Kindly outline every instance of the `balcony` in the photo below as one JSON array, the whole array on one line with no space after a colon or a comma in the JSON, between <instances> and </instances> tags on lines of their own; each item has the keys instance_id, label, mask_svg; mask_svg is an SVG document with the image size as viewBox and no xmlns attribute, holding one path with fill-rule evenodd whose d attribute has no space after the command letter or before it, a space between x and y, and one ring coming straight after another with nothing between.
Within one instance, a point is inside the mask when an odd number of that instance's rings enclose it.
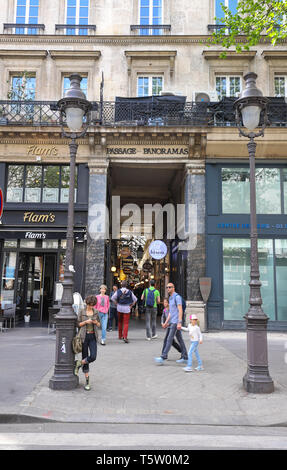
<instances>
[{"instance_id":1,"label":"balcony","mask_svg":"<svg viewBox=\"0 0 287 470\"><path fill-rule=\"evenodd\" d=\"M8 23L4 23L3 28L4 26L4 33L11 34L15 33L18 34L38 34L43 33L45 29L45 25L43 24L36 24ZM30 32L28 31L31 30Z\"/></svg>"},{"instance_id":2,"label":"balcony","mask_svg":"<svg viewBox=\"0 0 287 470\"><path fill-rule=\"evenodd\" d=\"M236 127L233 104L236 98L225 98L218 102L186 102L183 97L177 97L183 100L166 100L161 96L159 97L147 97L147 99L129 98L119 98L114 101L93 102L91 114L91 126L120 127L136 127L140 126L149 127L168 127L177 126L200 127ZM0 126L60 126L60 115L56 102L32 101L0 101ZM287 127L287 105L284 98L275 98L271 97L268 106L268 113L269 127Z\"/></svg>"},{"instance_id":3,"label":"balcony","mask_svg":"<svg viewBox=\"0 0 287 470\"><path fill-rule=\"evenodd\" d=\"M171 32L171 25L132 25L131 24L130 29L133 34L144 35L161 35L167 32Z\"/></svg>"},{"instance_id":4,"label":"balcony","mask_svg":"<svg viewBox=\"0 0 287 470\"><path fill-rule=\"evenodd\" d=\"M74 34L81 35L94 35L96 30L96 25L89 25L69 24L56 24L55 27L55 33L59 32L68 35L76 35ZM87 33L84 32L86 29ZM70 32L66 31L70 30Z\"/></svg>"}]
</instances>

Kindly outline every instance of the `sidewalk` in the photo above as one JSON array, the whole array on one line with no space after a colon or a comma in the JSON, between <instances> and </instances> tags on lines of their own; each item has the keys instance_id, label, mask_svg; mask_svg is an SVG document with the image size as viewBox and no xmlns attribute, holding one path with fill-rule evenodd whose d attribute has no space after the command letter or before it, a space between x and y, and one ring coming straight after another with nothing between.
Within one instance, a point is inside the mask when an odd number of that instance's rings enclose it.
<instances>
[{"instance_id":1,"label":"sidewalk","mask_svg":"<svg viewBox=\"0 0 287 470\"><path fill-rule=\"evenodd\" d=\"M162 366L154 364L154 357L160 355L164 332L158 327L159 337L149 342L145 340L144 321L132 319L129 334L130 344L118 340L116 331L108 333L106 346L98 345L98 354L97 361L91 365L91 392L83 390L84 376L80 370L80 387L71 391L54 391L49 389L49 382L54 370L55 344L55 335L47 335L47 330L18 328L0 336L1 353L5 348L14 347L19 340L22 345L37 337L44 357L42 371L35 375L35 383L30 385L31 389L12 405L6 401L0 405L0 416L11 415L22 420L30 418L53 420L61 422L175 424L251 426L270 426L287 425L287 365L285 356L287 352L287 333L268 333L270 375L275 383L275 393L266 395L247 394L242 386L242 379L246 371L246 334L242 332L212 332L204 334L204 341L200 348L200 353L205 370L201 372L186 373L182 370L183 366L174 362L180 356L173 348L169 355L169 360ZM29 348L22 348L25 354L29 355L30 359L27 363L27 370L34 359ZM1 361L1 377L9 373L9 367ZM5 383L1 379L0 394L5 390ZM187 348L189 344L188 334L183 332ZM7 339L9 335L13 335L12 343ZM26 373L22 366L21 374Z\"/></svg>"}]
</instances>

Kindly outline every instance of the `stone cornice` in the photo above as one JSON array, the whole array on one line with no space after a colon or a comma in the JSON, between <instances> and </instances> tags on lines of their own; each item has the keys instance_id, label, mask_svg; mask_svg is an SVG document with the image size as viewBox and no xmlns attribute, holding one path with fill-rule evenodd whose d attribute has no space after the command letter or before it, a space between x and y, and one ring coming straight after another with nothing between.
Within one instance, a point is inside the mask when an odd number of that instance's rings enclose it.
<instances>
[{"instance_id":1,"label":"stone cornice","mask_svg":"<svg viewBox=\"0 0 287 470\"><path fill-rule=\"evenodd\" d=\"M140 50L142 51L125 51L126 58L127 57L129 57L133 59L148 59L152 58L163 59L171 59L169 58L174 57L177 55L177 51L166 51L162 50L156 51L147 50L149 51L144 51Z\"/></svg>"},{"instance_id":2,"label":"stone cornice","mask_svg":"<svg viewBox=\"0 0 287 470\"><path fill-rule=\"evenodd\" d=\"M47 55L47 51L45 50L19 50L11 49L3 50L4 49L0 50L0 58L10 58L14 59L18 58L33 59L37 58L41 59L46 57Z\"/></svg>"},{"instance_id":3,"label":"stone cornice","mask_svg":"<svg viewBox=\"0 0 287 470\"><path fill-rule=\"evenodd\" d=\"M262 52L262 57L266 60L272 60L276 59L278 60L282 59L286 60L287 58L287 50L267 50Z\"/></svg>"},{"instance_id":4,"label":"stone cornice","mask_svg":"<svg viewBox=\"0 0 287 470\"><path fill-rule=\"evenodd\" d=\"M78 51L64 50L49 50L49 55L50 55L52 59L62 59L91 60L95 60L99 59L101 55L101 51L85 50Z\"/></svg>"},{"instance_id":5,"label":"stone cornice","mask_svg":"<svg viewBox=\"0 0 287 470\"><path fill-rule=\"evenodd\" d=\"M173 76L175 64L175 58L177 54L177 51L167 51L163 50L153 51L149 50L147 51L125 51L125 55L127 59L128 65L128 74L130 75L131 74L132 62L134 60L140 59L141 60L149 60L153 59L162 60L167 60L169 61L170 71L170 75Z\"/></svg>"},{"instance_id":6,"label":"stone cornice","mask_svg":"<svg viewBox=\"0 0 287 470\"><path fill-rule=\"evenodd\" d=\"M199 160L195 162L189 162L185 164L185 168L186 176L191 174L192 175L196 175L205 174L205 161L203 160Z\"/></svg>"},{"instance_id":7,"label":"stone cornice","mask_svg":"<svg viewBox=\"0 0 287 470\"><path fill-rule=\"evenodd\" d=\"M239 53L235 51L228 51L227 50L226 55L224 60L253 60L255 57L257 52L255 51L247 51ZM222 50L203 50L202 54L206 60L215 60L220 59L220 55L222 52Z\"/></svg>"},{"instance_id":8,"label":"stone cornice","mask_svg":"<svg viewBox=\"0 0 287 470\"><path fill-rule=\"evenodd\" d=\"M213 37L210 35L166 35L152 36L118 35L109 35L75 36L75 37L60 35L35 35L29 36L25 35L3 34L0 37L1 44L35 44L52 44L71 45L75 44L79 45L94 44L107 44L124 45L161 44L208 44ZM261 44L270 44L270 42L266 36L262 36L259 42ZM244 42L244 36L241 36L236 39L236 42ZM287 43L287 38L280 41L279 45Z\"/></svg>"}]
</instances>

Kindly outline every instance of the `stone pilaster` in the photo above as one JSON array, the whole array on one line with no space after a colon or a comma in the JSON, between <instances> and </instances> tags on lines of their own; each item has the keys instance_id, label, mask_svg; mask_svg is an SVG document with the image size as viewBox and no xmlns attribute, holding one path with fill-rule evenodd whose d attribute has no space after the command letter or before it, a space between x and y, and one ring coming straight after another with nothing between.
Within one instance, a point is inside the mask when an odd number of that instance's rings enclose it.
<instances>
[{"instance_id":1,"label":"stone pilaster","mask_svg":"<svg viewBox=\"0 0 287 470\"><path fill-rule=\"evenodd\" d=\"M105 277L105 249L106 239L109 237L107 224L108 222L108 213L106 212L107 198L107 193L108 163L105 154L105 146L95 146L95 155L89 159L89 195L88 218L87 243L86 268L85 287L85 295L95 294L99 293L99 286L104 283Z\"/></svg>"},{"instance_id":2,"label":"stone pilaster","mask_svg":"<svg viewBox=\"0 0 287 470\"><path fill-rule=\"evenodd\" d=\"M187 307L186 312L188 316L193 313L197 315L200 321L200 325L203 331L206 329L205 306L200 293L199 278L205 276L205 187L205 163L202 159L186 164L185 187L185 199L186 211L189 204L194 205L196 217L196 236L194 236L194 242L191 247L187 252L186 279L186 299Z\"/></svg>"}]
</instances>

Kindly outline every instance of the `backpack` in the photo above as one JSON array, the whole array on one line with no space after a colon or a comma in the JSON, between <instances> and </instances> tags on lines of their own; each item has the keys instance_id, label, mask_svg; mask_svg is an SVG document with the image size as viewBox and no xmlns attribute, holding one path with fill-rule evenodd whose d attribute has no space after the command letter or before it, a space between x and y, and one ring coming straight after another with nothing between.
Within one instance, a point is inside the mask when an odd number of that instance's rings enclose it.
<instances>
[{"instance_id":1,"label":"backpack","mask_svg":"<svg viewBox=\"0 0 287 470\"><path fill-rule=\"evenodd\" d=\"M185 317L186 303L182 296L178 294L177 294L181 299L182 305L182 309L183 313L182 318L182 326L185 326ZM175 297L176 306L177 304L178 306L176 299Z\"/></svg>"},{"instance_id":2,"label":"backpack","mask_svg":"<svg viewBox=\"0 0 287 470\"><path fill-rule=\"evenodd\" d=\"M186 307L186 303L182 296L179 294L176 295L179 296L181 300L182 304L181 302L183 313L185 313ZM176 306L177 304L178 306L176 299L175 297Z\"/></svg>"},{"instance_id":3,"label":"backpack","mask_svg":"<svg viewBox=\"0 0 287 470\"><path fill-rule=\"evenodd\" d=\"M154 293L155 293L155 289L152 290L148 289L146 299L146 306L149 307L154 307L155 298Z\"/></svg>"},{"instance_id":4,"label":"backpack","mask_svg":"<svg viewBox=\"0 0 287 470\"><path fill-rule=\"evenodd\" d=\"M121 305L130 305L133 303L132 292L129 290L125 293L124 294L120 288L117 292L117 302Z\"/></svg>"},{"instance_id":5,"label":"backpack","mask_svg":"<svg viewBox=\"0 0 287 470\"><path fill-rule=\"evenodd\" d=\"M183 313L185 313L186 308L186 304L185 300L181 297L182 301L182 305Z\"/></svg>"}]
</instances>

